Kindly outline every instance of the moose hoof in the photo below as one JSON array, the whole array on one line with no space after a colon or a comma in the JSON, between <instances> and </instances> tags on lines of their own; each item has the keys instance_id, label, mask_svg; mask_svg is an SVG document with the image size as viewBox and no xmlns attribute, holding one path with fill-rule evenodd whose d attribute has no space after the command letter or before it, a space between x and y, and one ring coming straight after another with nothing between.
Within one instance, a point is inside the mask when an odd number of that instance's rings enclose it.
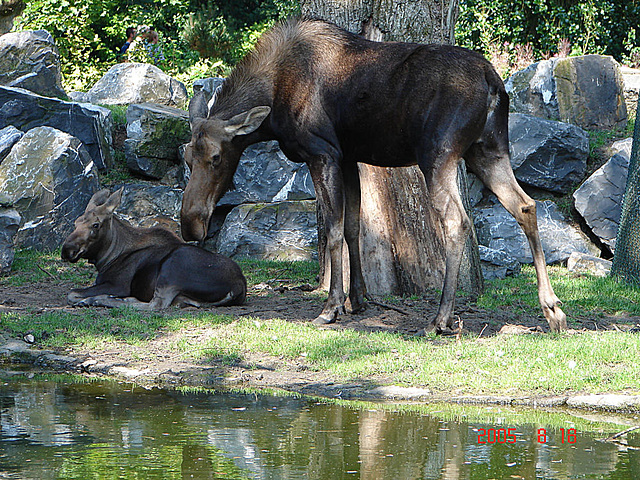
<instances>
[{"instance_id":1,"label":"moose hoof","mask_svg":"<svg viewBox=\"0 0 640 480\"><path fill-rule=\"evenodd\" d=\"M347 313L352 314L356 314L362 312L366 310L367 304L363 301L352 302L351 299L347 299L347 301L345 304L345 308Z\"/></svg>"},{"instance_id":2,"label":"moose hoof","mask_svg":"<svg viewBox=\"0 0 640 480\"><path fill-rule=\"evenodd\" d=\"M315 319L311 322L315 325L322 325L331 324L336 322L336 316L338 315L333 315L321 314Z\"/></svg>"}]
</instances>

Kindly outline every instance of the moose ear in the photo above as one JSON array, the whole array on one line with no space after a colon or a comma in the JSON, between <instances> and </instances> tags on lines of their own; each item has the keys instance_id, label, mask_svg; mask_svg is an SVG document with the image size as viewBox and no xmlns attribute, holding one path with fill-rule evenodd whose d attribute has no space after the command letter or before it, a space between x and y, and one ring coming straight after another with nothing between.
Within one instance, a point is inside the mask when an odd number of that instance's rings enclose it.
<instances>
[{"instance_id":1,"label":"moose ear","mask_svg":"<svg viewBox=\"0 0 640 480\"><path fill-rule=\"evenodd\" d=\"M123 190L124 186L118 190L109 196L109 197L104 203L103 207L106 214L110 214L120 205L122 197Z\"/></svg>"},{"instance_id":2,"label":"moose ear","mask_svg":"<svg viewBox=\"0 0 640 480\"><path fill-rule=\"evenodd\" d=\"M208 108L206 94L204 90L200 90L200 91L196 93L189 103L189 121L192 125L196 119L203 118L207 118L208 114Z\"/></svg>"},{"instance_id":3,"label":"moose ear","mask_svg":"<svg viewBox=\"0 0 640 480\"><path fill-rule=\"evenodd\" d=\"M110 193L108 189L102 189L94 194L89 201L87 206L84 212L88 212L105 203Z\"/></svg>"},{"instance_id":4,"label":"moose ear","mask_svg":"<svg viewBox=\"0 0 640 480\"><path fill-rule=\"evenodd\" d=\"M227 133L234 135L245 135L254 132L259 127L269 114L272 109L268 106L257 106L246 112L244 112L233 117L227 121L224 128Z\"/></svg>"}]
</instances>

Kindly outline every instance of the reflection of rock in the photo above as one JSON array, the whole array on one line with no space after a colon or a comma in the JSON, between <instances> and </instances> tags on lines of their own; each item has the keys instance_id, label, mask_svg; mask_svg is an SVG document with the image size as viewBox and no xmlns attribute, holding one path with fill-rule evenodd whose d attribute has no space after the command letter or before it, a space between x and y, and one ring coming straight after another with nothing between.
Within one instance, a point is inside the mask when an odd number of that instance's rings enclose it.
<instances>
[{"instance_id":1,"label":"reflection of rock","mask_svg":"<svg viewBox=\"0 0 640 480\"><path fill-rule=\"evenodd\" d=\"M0 206L0 275L9 272L14 258L14 238L18 230L21 218L17 210L10 208L4 208Z\"/></svg>"},{"instance_id":2,"label":"reflection of rock","mask_svg":"<svg viewBox=\"0 0 640 480\"><path fill-rule=\"evenodd\" d=\"M308 260L317 257L317 243L316 210L315 201L289 201L269 204L244 204L233 209L227 216L218 237L217 244L217 252L230 257L243 257L278 260Z\"/></svg>"},{"instance_id":3,"label":"reflection of rock","mask_svg":"<svg viewBox=\"0 0 640 480\"><path fill-rule=\"evenodd\" d=\"M505 83L511 102L511 111L530 114L538 117L575 124L586 129L600 129L623 128L628 120L624 96L624 83L618 65L612 57L595 55L587 55L578 57L556 58L535 63L511 76Z\"/></svg>"},{"instance_id":4,"label":"reflection of rock","mask_svg":"<svg viewBox=\"0 0 640 480\"><path fill-rule=\"evenodd\" d=\"M173 167L179 163L179 147L190 140L191 134L186 111L175 108L146 103L131 105L127 111L127 140L125 140L125 153L128 167L135 172L154 179L160 179Z\"/></svg>"},{"instance_id":5,"label":"reflection of rock","mask_svg":"<svg viewBox=\"0 0 640 480\"><path fill-rule=\"evenodd\" d=\"M292 162L286 158L275 141L254 144L246 149L241 159L233 180L234 188L223 196L219 203L221 205L238 205L244 203L256 203L292 200L300 200L315 199L315 194L311 178L306 164Z\"/></svg>"},{"instance_id":6,"label":"reflection of rock","mask_svg":"<svg viewBox=\"0 0 640 480\"><path fill-rule=\"evenodd\" d=\"M586 169L586 163L589 152L589 145L587 133L578 127L565 123L540 119L529 115L511 114L509 118L509 129L511 162L517 179L523 183L553 192L567 193L573 185L582 180Z\"/></svg>"},{"instance_id":7,"label":"reflection of rock","mask_svg":"<svg viewBox=\"0 0 640 480\"><path fill-rule=\"evenodd\" d=\"M0 204L11 205L18 210L24 222L18 233L16 244L25 247L32 247L39 250L52 250L58 247L63 239L74 229L73 222L83 212L90 198L99 189L97 172L91 158L78 139L58 130L48 127L38 127L29 130L13 148L0 166Z\"/></svg>"},{"instance_id":8,"label":"reflection of rock","mask_svg":"<svg viewBox=\"0 0 640 480\"><path fill-rule=\"evenodd\" d=\"M532 263L531 253L526 236L513 217L500 205L495 205L474 210L474 221L479 243L492 249L504 252L522 263ZM597 250L579 230L569 224L562 216L553 202L548 200L537 203L537 217L541 240L547 263L556 263L564 261L575 251L583 253L593 253Z\"/></svg>"},{"instance_id":9,"label":"reflection of rock","mask_svg":"<svg viewBox=\"0 0 640 480\"><path fill-rule=\"evenodd\" d=\"M60 64L58 51L52 36L44 30L26 31L10 33L0 36L0 85L11 87L22 88L47 97L67 98L61 82Z\"/></svg>"},{"instance_id":10,"label":"reflection of rock","mask_svg":"<svg viewBox=\"0 0 640 480\"><path fill-rule=\"evenodd\" d=\"M144 63L121 63L111 67L103 77L86 93L72 92L71 96L75 101L107 105L124 105L142 103L152 103L180 108L187 106L188 98L186 87L182 83L166 74L156 66Z\"/></svg>"},{"instance_id":11,"label":"reflection of rock","mask_svg":"<svg viewBox=\"0 0 640 480\"><path fill-rule=\"evenodd\" d=\"M108 109L95 105L74 103L37 95L25 90L0 86L0 129L12 125L24 132L39 126L46 126L55 128L79 139L83 144L98 168L102 170L111 165L112 114Z\"/></svg>"},{"instance_id":12,"label":"reflection of rock","mask_svg":"<svg viewBox=\"0 0 640 480\"><path fill-rule=\"evenodd\" d=\"M625 191L630 158L630 153L624 148L626 144L619 144L623 148L609 159L604 165L597 170L574 192L575 208L581 215L596 236L614 252L616 239L621 213L623 196Z\"/></svg>"}]
</instances>

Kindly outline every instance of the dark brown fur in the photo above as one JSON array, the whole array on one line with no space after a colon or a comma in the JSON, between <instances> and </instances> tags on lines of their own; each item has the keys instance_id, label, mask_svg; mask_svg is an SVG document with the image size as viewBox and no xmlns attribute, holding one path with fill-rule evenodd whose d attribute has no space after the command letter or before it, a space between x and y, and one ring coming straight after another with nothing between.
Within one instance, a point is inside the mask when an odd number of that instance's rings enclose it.
<instances>
[{"instance_id":1,"label":"dark brown fur","mask_svg":"<svg viewBox=\"0 0 640 480\"><path fill-rule=\"evenodd\" d=\"M162 228L136 228L112 215L121 200L121 190L109 196L109 190L102 190L92 197L83 215L76 220L75 229L65 240L62 250L62 258L73 263L84 257L99 270L95 284L87 288L72 290L68 297L70 304L114 307L126 304L137 308L153 310L165 308L173 304L184 304L198 306L202 303L218 305L231 305L244 303L246 293L246 281L238 265L230 259L185 243L173 233Z\"/></svg>"},{"instance_id":2,"label":"dark brown fur","mask_svg":"<svg viewBox=\"0 0 640 480\"><path fill-rule=\"evenodd\" d=\"M182 229L185 239L203 240L215 205L229 186L243 150L252 143L275 138L290 160L308 164L323 214L331 265L330 295L316 323L334 322L346 302L342 286L342 245L345 238L349 251L351 280L349 298L351 310L363 309L366 291L362 277L359 250L360 187L357 162L389 167L418 165L424 175L433 204L443 224L446 244L446 271L439 313L429 327L442 331L450 328L462 249L471 224L463 208L456 183L457 167L461 159L496 195L523 228L529 240L538 277L540 303L553 331L566 328L565 316L550 285L538 233L534 201L517 185L509 162L508 135L508 98L501 80L490 63L478 54L458 47L399 43L370 42L323 21L295 20L278 26L262 37L255 50L230 74L209 111L203 95L196 95L189 106L193 137L184 154L192 172L183 200Z\"/></svg>"}]
</instances>

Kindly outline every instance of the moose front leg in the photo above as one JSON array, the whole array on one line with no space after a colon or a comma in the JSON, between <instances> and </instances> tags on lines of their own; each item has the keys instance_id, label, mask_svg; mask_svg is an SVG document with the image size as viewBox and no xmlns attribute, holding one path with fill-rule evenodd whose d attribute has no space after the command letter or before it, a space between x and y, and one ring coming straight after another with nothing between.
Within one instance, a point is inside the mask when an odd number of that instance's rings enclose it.
<instances>
[{"instance_id":1,"label":"moose front leg","mask_svg":"<svg viewBox=\"0 0 640 480\"><path fill-rule=\"evenodd\" d=\"M329 295L322 312L312 323L316 324L325 324L334 323L339 315L344 313L344 306L345 298L343 286L342 252L344 236L344 197L341 170L336 161L327 156L321 156L308 163L317 197L324 221L325 231L327 239L326 248L330 261L330 280Z\"/></svg>"}]
</instances>

